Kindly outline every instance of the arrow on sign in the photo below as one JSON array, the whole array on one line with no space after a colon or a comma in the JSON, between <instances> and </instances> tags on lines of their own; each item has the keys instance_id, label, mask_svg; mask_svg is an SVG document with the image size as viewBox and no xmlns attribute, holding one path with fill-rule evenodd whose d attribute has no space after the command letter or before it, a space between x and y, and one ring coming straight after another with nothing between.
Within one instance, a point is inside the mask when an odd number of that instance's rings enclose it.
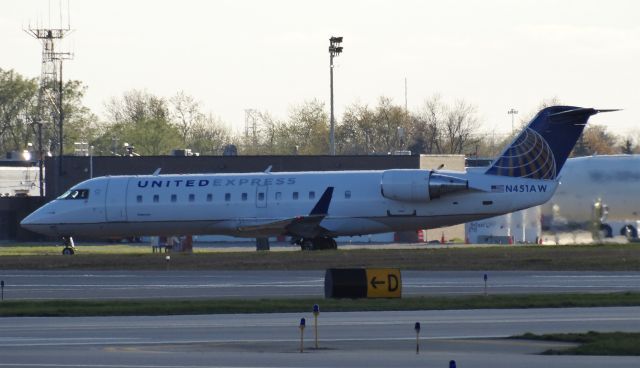
<instances>
[{"instance_id":1,"label":"arrow on sign","mask_svg":"<svg viewBox=\"0 0 640 368\"><path fill-rule=\"evenodd\" d=\"M376 281L376 277L374 276L371 281L371 285L372 287L377 289L377 285L384 285L385 283L385 281Z\"/></svg>"}]
</instances>

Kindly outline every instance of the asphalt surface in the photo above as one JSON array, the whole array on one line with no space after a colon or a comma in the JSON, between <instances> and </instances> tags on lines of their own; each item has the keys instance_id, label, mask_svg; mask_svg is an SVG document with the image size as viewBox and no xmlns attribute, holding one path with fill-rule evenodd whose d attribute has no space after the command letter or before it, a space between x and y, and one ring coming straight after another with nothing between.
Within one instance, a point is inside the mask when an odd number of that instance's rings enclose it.
<instances>
[{"instance_id":1,"label":"asphalt surface","mask_svg":"<svg viewBox=\"0 0 640 368\"><path fill-rule=\"evenodd\" d=\"M103 271L12 271L2 270L0 274L0 280L5 281L4 296L6 300L29 299L82 299L155 298L250 298L319 297L324 296L324 271ZM488 271L487 291L491 294L524 293L575 293L640 291L640 272L555 272L533 271ZM459 271L402 271L403 296L434 295L484 294L483 272Z\"/></svg>"},{"instance_id":2,"label":"asphalt surface","mask_svg":"<svg viewBox=\"0 0 640 368\"><path fill-rule=\"evenodd\" d=\"M546 367L638 367L638 357L586 357L537 355L543 350L568 346L557 343L509 340L503 338L529 331L537 333L603 331L640 331L640 307L600 308L388 312L321 313L319 317L319 349L314 348L312 314L269 314L127 317L47 318L1 318L0 323L0 367L298 367L449 367L449 360L455 360L458 367ZM299 352L299 319L306 317L304 353ZM416 354L415 322L421 322L420 354Z\"/></svg>"}]
</instances>

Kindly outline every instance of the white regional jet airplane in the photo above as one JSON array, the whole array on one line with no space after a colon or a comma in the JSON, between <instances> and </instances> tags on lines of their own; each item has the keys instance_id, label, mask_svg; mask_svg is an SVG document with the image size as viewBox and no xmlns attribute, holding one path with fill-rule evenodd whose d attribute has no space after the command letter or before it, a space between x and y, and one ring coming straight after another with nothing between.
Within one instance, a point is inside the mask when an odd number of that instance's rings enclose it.
<instances>
[{"instance_id":1,"label":"white regional jet airplane","mask_svg":"<svg viewBox=\"0 0 640 368\"><path fill-rule=\"evenodd\" d=\"M563 106L556 106L542 109L485 173L427 170L395 169L379 171L297 172L236 174L147 175L98 177L77 184L64 194L32 213L20 223L25 228L45 235L62 237L66 245L63 254L73 254L72 236L87 236L98 237L185 234L220 234L253 238L288 235L304 249L336 248L334 237L442 227L495 216L542 204L552 196L558 184L557 176L591 115L609 110Z\"/></svg>"},{"instance_id":2,"label":"white regional jet airplane","mask_svg":"<svg viewBox=\"0 0 640 368\"><path fill-rule=\"evenodd\" d=\"M593 226L594 219L599 226L603 237L611 237L617 235L625 235L631 240L638 237L637 221L640 220L640 155L604 155L573 158L568 160L561 173L561 183L553 197L542 207L543 227L553 231L569 231L577 229L589 229ZM597 204L602 207L599 214L595 207Z\"/></svg>"}]
</instances>

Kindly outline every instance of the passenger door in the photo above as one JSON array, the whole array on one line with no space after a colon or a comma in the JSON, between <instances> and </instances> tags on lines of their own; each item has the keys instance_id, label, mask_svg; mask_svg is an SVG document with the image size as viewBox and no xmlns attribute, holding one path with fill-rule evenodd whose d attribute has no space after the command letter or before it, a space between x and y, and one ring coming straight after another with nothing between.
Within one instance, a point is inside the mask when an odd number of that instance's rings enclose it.
<instances>
[{"instance_id":1,"label":"passenger door","mask_svg":"<svg viewBox=\"0 0 640 368\"><path fill-rule=\"evenodd\" d=\"M267 207L267 202L268 186L257 186L256 191L256 207L260 208L264 208Z\"/></svg>"},{"instance_id":2,"label":"passenger door","mask_svg":"<svg viewBox=\"0 0 640 368\"><path fill-rule=\"evenodd\" d=\"M107 222L120 222L127 221L126 204L127 192L129 179L122 177L119 178L116 177L110 178L107 187L107 193L105 197L106 218Z\"/></svg>"}]
</instances>

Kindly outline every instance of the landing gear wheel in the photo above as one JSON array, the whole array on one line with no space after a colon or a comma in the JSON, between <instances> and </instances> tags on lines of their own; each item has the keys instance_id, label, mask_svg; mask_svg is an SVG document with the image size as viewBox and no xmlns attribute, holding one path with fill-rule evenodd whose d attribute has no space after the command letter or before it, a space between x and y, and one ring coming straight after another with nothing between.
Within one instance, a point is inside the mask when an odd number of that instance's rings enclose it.
<instances>
[{"instance_id":1,"label":"landing gear wheel","mask_svg":"<svg viewBox=\"0 0 640 368\"><path fill-rule=\"evenodd\" d=\"M310 238L302 239L299 243L301 250L333 250L337 249L337 243L333 238L329 237L318 237L314 238Z\"/></svg>"},{"instance_id":2,"label":"landing gear wheel","mask_svg":"<svg viewBox=\"0 0 640 368\"><path fill-rule=\"evenodd\" d=\"M305 239L300 243L301 249L301 250L305 251L306 249L307 251L316 249L315 246L314 242L311 242L313 241L309 239Z\"/></svg>"},{"instance_id":3,"label":"landing gear wheel","mask_svg":"<svg viewBox=\"0 0 640 368\"><path fill-rule=\"evenodd\" d=\"M629 241L633 241L637 239L638 237L638 230L632 225L627 225L621 229L621 235L624 235L627 239Z\"/></svg>"},{"instance_id":4,"label":"landing gear wheel","mask_svg":"<svg viewBox=\"0 0 640 368\"><path fill-rule=\"evenodd\" d=\"M74 242L72 237L63 236L62 239L64 247L63 251L62 249L62 254L65 255L74 255L75 253L75 249Z\"/></svg>"},{"instance_id":5,"label":"landing gear wheel","mask_svg":"<svg viewBox=\"0 0 640 368\"><path fill-rule=\"evenodd\" d=\"M607 224L601 224L600 227L600 233L603 238L612 238L613 236L613 232L611 226Z\"/></svg>"}]
</instances>

